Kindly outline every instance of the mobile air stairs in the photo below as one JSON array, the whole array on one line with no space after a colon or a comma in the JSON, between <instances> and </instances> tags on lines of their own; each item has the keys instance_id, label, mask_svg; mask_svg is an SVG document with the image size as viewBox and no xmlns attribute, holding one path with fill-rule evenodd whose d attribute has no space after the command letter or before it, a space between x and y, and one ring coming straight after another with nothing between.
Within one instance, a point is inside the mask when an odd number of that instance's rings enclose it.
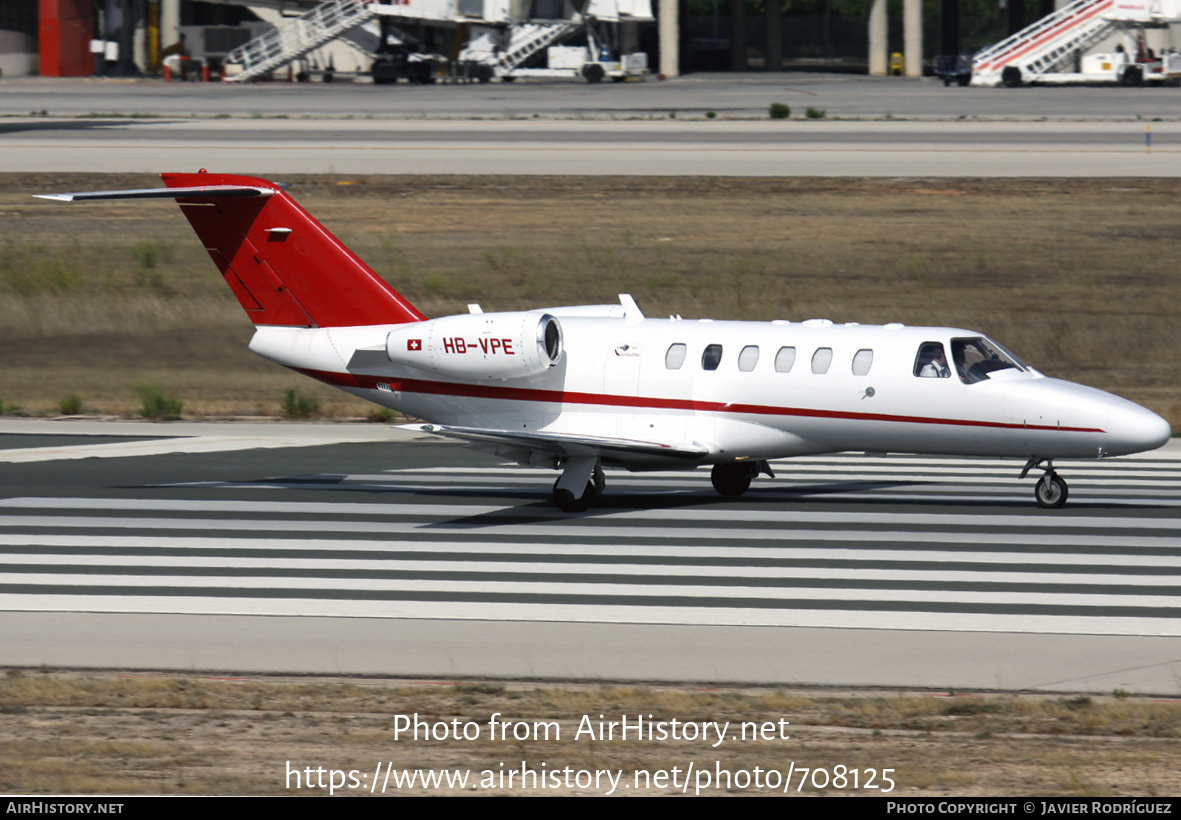
<instances>
[{"instance_id":1,"label":"mobile air stairs","mask_svg":"<svg viewBox=\"0 0 1181 820\"><path fill-rule=\"evenodd\" d=\"M496 76L506 79L542 73L551 76L582 76L594 83L608 75L617 80L647 70L644 55L629 55L621 62L612 62L595 26L625 20L653 20L649 0L589 0L580 13L569 0L549 4L552 16L538 19L521 16L531 4L517 0L417 0L412 4L407 0L325 0L313 8L228 53L223 60L226 81L241 82L262 78L338 38L378 59L388 52L389 40L407 39L389 24L395 21L462 30L468 34L453 62L434 54L408 54L403 43L394 43L403 52L398 58L416 62L423 68L450 62L460 67L460 74L486 80ZM551 64L556 51L560 64L546 69L522 69L523 64L542 50L585 31L589 45L573 49L550 49ZM429 83L435 74L421 70L405 76ZM376 36L380 19L382 36Z\"/></svg>"},{"instance_id":2,"label":"mobile air stairs","mask_svg":"<svg viewBox=\"0 0 1181 820\"><path fill-rule=\"evenodd\" d=\"M974 55L971 85L1016 87L1025 84L1106 83L1139 85L1145 82L1162 82L1180 74L1172 75L1168 70L1169 57L1181 55L1168 55L1162 60L1145 47L1144 29L1166 27L1168 23L1181 21L1181 0L1075 0L1019 32ZM1088 51L1114 35L1122 35L1122 42L1114 52L1087 54Z\"/></svg>"},{"instance_id":3,"label":"mobile air stairs","mask_svg":"<svg viewBox=\"0 0 1181 820\"><path fill-rule=\"evenodd\" d=\"M223 59L223 66L227 66L226 81L242 82L268 76L271 72L305 56L310 52L373 20L372 4L361 0L326 0L298 17L291 18L282 25L230 51Z\"/></svg>"}]
</instances>

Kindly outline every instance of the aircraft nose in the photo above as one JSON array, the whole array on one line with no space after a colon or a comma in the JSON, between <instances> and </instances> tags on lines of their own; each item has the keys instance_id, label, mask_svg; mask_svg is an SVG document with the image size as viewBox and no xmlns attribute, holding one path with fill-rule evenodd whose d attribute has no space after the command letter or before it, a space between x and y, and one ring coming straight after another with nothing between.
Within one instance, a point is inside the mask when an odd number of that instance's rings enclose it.
<instances>
[{"instance_id":1,"label":"aircraft nose","mask_svg":"<svg viewBox=\"0 0 1181 820\"><path fill-rule=\"evenodd\" d=\"M1121 401L1110 406L1106 427L1111 440L1109 455L1125 455L1153 450L1162 446L1170 439L1172 432L1170 424L1163 418L1147 409L1128 401Z\"/></svg>"}]
</instances>

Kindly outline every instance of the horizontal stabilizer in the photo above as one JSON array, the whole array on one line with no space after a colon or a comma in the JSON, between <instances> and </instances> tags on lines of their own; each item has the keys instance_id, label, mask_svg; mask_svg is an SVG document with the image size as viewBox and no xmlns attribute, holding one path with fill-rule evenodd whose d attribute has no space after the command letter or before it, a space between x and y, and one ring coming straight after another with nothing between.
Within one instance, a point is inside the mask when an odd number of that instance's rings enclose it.
<instances>
[{"instance_id":1,"label":"horizontal stabilizer","mask_svg":"<svg viewBox=\"0 0 1181 820\"><path fill-rule=\"evenodd\" d=\"M192 197L260 197L271 196L276 192L272 189L260 187L227 185L212 185L210 186L139 189L34 195L38 198L60 201L78 201L112 199L176 199Z\"/></svg>"}]
</instances>

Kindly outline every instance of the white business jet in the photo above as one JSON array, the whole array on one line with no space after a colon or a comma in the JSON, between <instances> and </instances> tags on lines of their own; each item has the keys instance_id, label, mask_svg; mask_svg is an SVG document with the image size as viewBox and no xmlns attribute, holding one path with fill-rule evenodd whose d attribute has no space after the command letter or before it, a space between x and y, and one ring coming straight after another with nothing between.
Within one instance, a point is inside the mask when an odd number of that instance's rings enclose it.
<instances>
[{"instance_id":1,"label":"white business jet","mask_svg":"<svg viewBox=\"0 0 1181 820\"><path fill-rule=\"evenodd\" d=\"M849 451L1022 458L1026 460L1020 478L1041 467L1034 498L1043 507L1060 507L1068 497L1067 483L1054 471L1053 459L1123 456L1161 447L1172 435L1167 421L1142 407L1102 391L1042 375L996 342L975 331L942 327L836 325L827 320L748 322L646 318L627 294L618 303L486 314L473 304L469 314L427 319L291 199L279 185L262 179L202 172L162 175L167 188L49 195L44 198L72 201L125 198L175 198L256 328L250 350L272 361L409 416L430 420L414 429L467 442L470 447L519 463L562 470L552 493L562 511L584 511L604 489L603 465L646 471L712 465L712 484L721 495L738 496L777 458Z\"/></svg>"}]
</instances>

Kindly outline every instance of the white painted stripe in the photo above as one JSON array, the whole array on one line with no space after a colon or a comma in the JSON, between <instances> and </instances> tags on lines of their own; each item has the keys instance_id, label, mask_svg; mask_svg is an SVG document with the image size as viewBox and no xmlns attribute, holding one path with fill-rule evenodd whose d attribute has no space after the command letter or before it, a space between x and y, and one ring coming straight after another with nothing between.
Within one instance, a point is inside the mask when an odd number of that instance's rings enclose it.
<instances>
[{"instance_id":1,"label":"white painted stripe","mask_svg":"<svg viewBox=\"0 0 1181 820\"><path fill-rule=\"evenodd\" d=\"M709 609L657 606L615 606L441 602L357 601L294 599L209 598L177 596L146 596L133 598L106 596L15 594L0 596L0 610L23 611L268 615L298 617L409 618L448 620L545 621L612 623L735 625L917 630L1157 636L1181 636L1181 621L1172 619L922 612L896 612L841 610L750 610L738 607Z\"/></svg>"},{"instance_id":2,"label":"white painted stripe","mask_svg":"<svg viewBox=\"0 0 1181 820\"><path fill-rule=\"evenodd\" d=\"M1034 508L1024 514L969 514L727 509L691 510L682 509L604 510L581 516L568 516L552 508L437 504L324 503L211 500L58 498L19 497L0 500L0 507L26 509L89 509L200 512L239 512L295 514L363 515L393 518L433 516L445 520L502 513L508 516L544 518L556 522L591 521L705 521L784 524L811 523L946 526L958 531L971 527L1170 529L1181 533L1181 518L1110 516L1079 516L1066 513L1047 513ZM184 523L179 519L156 519L86 518L69 516L50 519L62 526L122 526L124 521L162 522L169 529ZM318 522L250 521L231 520L208 522L216 525L264 524L277 528L301 528ZM12 516L0 518L0 522L9 526L51 526L47 523L17 523L25 520L44 521L37 517ZM481 529L496 524L487 518L478 524ZM341 522L342 530L362 522Z\"/></svg>"},{"instance_id":3,"label":"white painted stripe","mask_svg":"<svg viewBox=\"0 0 1181 820\"><path fill-rule=\"evenodd\" d=\"M130 559L119 556L6 556L3 564L9 568L20 565L76 567L134 567L138 570L156 570L160 579L174 577L167 571L176 569L337 570L383 572L457 572L496 574L604 576L655 576L743 581L750 587L762 587L767 579L827 579L838 583L846 581L964 583L1049 584L1106 584L1136 586L1181 586L1181 574L1135 575L1028 572L1014 572L884 569L765 567L752 568L661 564L554 563L409 560L335 559L303 559L284 555L273 559L232 557L219 558L158 556ZM15 572L0 572L0 577L13 584L26 575ZM641 586L642 594L660 594L665 585ZM104 578L139 577L112 572ZM717 584L718 591L733 588ZM526 578L514 583L533 583Z\"/></svg>"},{"instance_id":4,"label":"white painted stripe","mask_svg":"<svg viewBox=\"0 0 1181 820\"><path fill-rule=\"evenodd\" d=\"M701 598L788 600L816 600L996 605L1103 607L1156 607L1173 611L1181 621L1181 600L1174 596L1059 593L1046 591L1026 592L980 592L966 591L815 588L809 587L734 587L680 586L640 587L620 583L540 582L461 581L398 579L275 578L258 576L222 577L96 575L84 574L0 573L0 584L51 586L115 586L150 589L160 587L180 589L195 587L226 589L282 589L374 592L461 593L526 595L606 595L643 599L674 597Z\"/></svg>"},{"instance_id":5,"label":"white painted stripe","mask_svg":"<svg viewBox=\"0 0 1181 820\"><path fill-rule=\"evenodd\" d=\"M470 531L476 544L482 536L521 536L534 538L538 537L538 526L487 524L441 528L431 524L395 522L240 520L149 518L0 516L0 527L45 528L149 529L187 531L211 530L269 532L335 532L395 534L453 534L457 531ZM735 541L792 541L802 537L797 530L785 531L767 528L751 529L698 527L682 528L664 527L641 530L631 527L563 525L559 531L562 537L578 538L599 537L623 540L642 537L681 541L704 540ZM835 541L872 542L875 538L872 532L833 531L827 537ZM953 531L945 533L924 533L920 540L963 541ZM1176 549L1176 539L1162 537L1163 549ZM1006 534L999 533L981 543L1003 543ZM1056 536L1060 544L1074 544L1076 539L1069 536Z\"/></svg>"},{"instance_id":6,"label":"white painted stripe","mask_svg":"<svg viewBox=\"0 0 1181 820\"><path fill-rule=\"evenodd\" d=\"M270 521L227 521L183 519L51 518L50 517L0 517L0 526L62 528L66 521L71 528L140 529L177 530L183 532L206 530L271 532L347 532L399 535L443 533L454 534L454 529L439 531L427 525L392 522L329 522L305 521L288 524ZM571 525L561 527L563 537L576 538L602 537L621 540L645 537L657 540L690 541L794 541L806 537L799 531L784 532L770 529L697 528L663 528L641 531L628 527L590 527ZM845 543L870 543L891 540L872 532L818 531L807 534L813 539ZM537 538L537 526L517 525L489 526L471 530L474 544L484 543L479 538L487 535ZM965 543L966 539L953 533L908 533L912 542L949 541ZM1034 542L1069 546L1082 545L1083 536L1048 535ZM1141 547L1174 550L1178 547L1176 537L1160 537L1156 542L1140 543ZM1007 543L1009 534L999 533L991 537L980 537L978 543L991 545ZM1119 546L1125 539L1115 536L1107 544ZM1014 539L1014 543L1029 543L1027 538Z\"/></svg>"},{"instance_id":7,"label":"white painted stripe","mask_svg":"<svg viewBox=\"0 0 1181 820\"><path fill-rule=\"evenodd\" d=\"M137 536L16 534L0 532L0 546L33 547L68 547L188 550L192 549L275 550L295 555L303 551L363 551L430 553L476 553L529 556L542 555L565 556L581 555L674 558L733 560L836 560L1001 563L1011 566L1027 563L1176 567L1180 563L1176 555L1129 555L1041 553L1025 547L1058 546L1171 549L1181 548L1181 537L1074 536L964 533L951 539L960 543L1015 547L1013 552L965 550L961 552L937 550L925 551L858 549L841 546L806 548L763 546L754 547L705 545L672 546L631 543L528 542L504 543L480 541L388 540L341 540L199 537L169 536L164 538ZM929 533L906 532L860 533L854 539L848 531L793 531L793 541L817 540L821 541L913 544L934 541ZM143 556L127 556L128 561L153 560Z\"/></svg>"}]
</instances>

